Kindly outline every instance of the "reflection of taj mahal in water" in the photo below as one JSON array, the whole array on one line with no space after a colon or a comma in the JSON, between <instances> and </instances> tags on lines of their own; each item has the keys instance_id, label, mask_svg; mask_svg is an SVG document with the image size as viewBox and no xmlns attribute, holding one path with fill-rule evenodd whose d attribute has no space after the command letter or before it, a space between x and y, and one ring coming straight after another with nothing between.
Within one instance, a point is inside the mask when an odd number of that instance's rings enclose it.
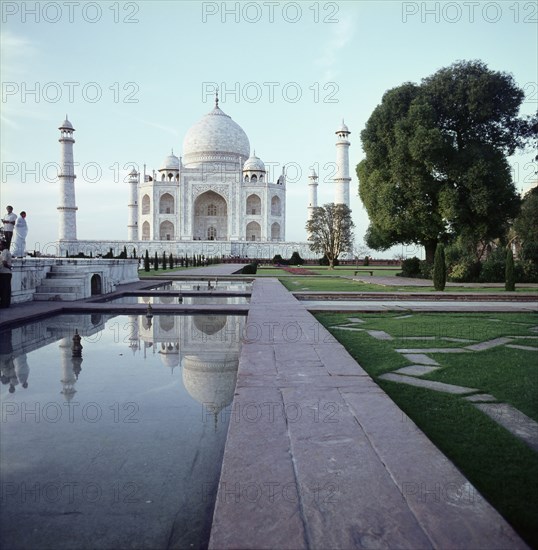
<instances>
[{"instance_id":1,"label":"reflection of taj mahal in water","mask_svg":"<svg viewBox=\"0 0 538 550\"><path fill-rule=\"evenodd\" d=\"M310 258L311 253L307 242L286 243L286 167L277 162L265 164L253 151L246 133L232 118L221 110L217 94L214 108L188 130L183 141L183 153L180 158L172 152L164 160L158 170L138 172L134 167L127 179L129 187L127 241L77 241L76 221L75 178L73 157L74 129L67 117L60 127L62 154L60 182L59 231L59 249L61 253L95 252L112 250L116 253L127 246L129 254L134 248L139 255L147 249L151 252L164 250L175 253L201 253L250 256L271 257L275 254L290 255L293 249ZM335 170L331 181L334 192L334 202L349 205L349 128L342 122L337 131ZM305 194L304 220L312 215L313 208L317 206L318 175L311 169L307 181L303 182Z\"/></svg>"},{"instance_id":2,"label":"reflection of taj mahal in water","mask_svg":"<svg viewBox=\"0 0 538 550\"><path fill-rule=\"evenodd\" d=\"M84 370L91 369L93 344L99 345L100 339L116 353L119 348L141 358L152 367L156 364L168 369L174 376L176 367L182 370L183 385L192 398L204 405L215 414L232 402L235 387L241 337L246 317L229 315L157 315L151 318L135 315L115 318L111 315L62 315L0 332L0 371L2 384L9 387L9 393L33 390L30 375L33 352L45 346L59 341L57 360L53 368L58 375L58 389L66 402L71 402L77 391L77 385L83 384ZM75 326L82 337L83 352L81 357L73 357L72 349ZM120 336L111 344L105 340L114 333ZM42 368L41 363L33 368Z\"/></svg>"}]
</instances>

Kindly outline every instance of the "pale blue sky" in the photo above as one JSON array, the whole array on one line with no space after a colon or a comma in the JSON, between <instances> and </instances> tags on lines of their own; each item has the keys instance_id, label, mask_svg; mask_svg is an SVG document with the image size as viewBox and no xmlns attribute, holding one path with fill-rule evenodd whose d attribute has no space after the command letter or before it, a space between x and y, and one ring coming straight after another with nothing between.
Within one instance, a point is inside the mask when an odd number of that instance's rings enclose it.
<instances>
[{"instance_id":1,"label":"pale blue sky","mask_svg":"<svg viewBox=\"0 0 538 550\"><path fill-rule=\"evenodd\" d=\"M235 22L235 2L100 2L100 17L93 2L71 4L72 14L64 2L42 2L38 23L30 11L35 2L2 2L2 99L0 208L12 203L16 211L27 210L29 226L28 248L39 242L39 249L57 238L58 187L51 162L59 162L58 126L67 112L76 129L75 159L79 163L76 184L78 235L81 239L126 239L128 185L122 180L132 162L157 169L171 148L181 155L183 137L188 128L212 108L213 100L202 93L216 82L221 88L221 108L243 127L258 155L267 163L292 164L287 199L287 240L305 240L307 173L312 163L318 163L321 181L318 191L320 204L333 201L333 190L324 165L335 161L335 131L343 116L352 133L350 155L352 209L359 243L369 223L357 195L356 165L363 157L359 134L385 91L406 81L417 81L460 59L482 59L492 69L510 72L528 95L522 111L529 114L538 107L537 16L534 2L481 2L472 7L469 2L309 2L280 2L274 6L273 22L266 2L242 2ZM528 188L534 179L530 153L512 158L517 189ZM267 82L275 83L272 103ZM24 92L35 88L38 83L39 96ZM292 102L298 89L302 97ZM383 254L390 258L399 249Z\"/></svg>"}]
</instances>

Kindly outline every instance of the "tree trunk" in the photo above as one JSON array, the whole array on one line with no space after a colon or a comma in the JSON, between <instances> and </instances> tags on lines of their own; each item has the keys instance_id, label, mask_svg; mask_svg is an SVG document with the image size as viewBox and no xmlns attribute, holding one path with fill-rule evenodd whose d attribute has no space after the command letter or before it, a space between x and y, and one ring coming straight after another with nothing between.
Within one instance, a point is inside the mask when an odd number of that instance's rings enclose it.
<instances>
[{"instance_id":1,"label":"tree trunk","mask_svg":"<svg viewBox=\"0 0 538 550\"><path fill-rule=\"evenodd\" d=\"M426 257L426 262L430 264L434 264L435 253L437 246L437 241L427 241L423 243L424 249L425 247Z\"/></svg>"}]
</instances>

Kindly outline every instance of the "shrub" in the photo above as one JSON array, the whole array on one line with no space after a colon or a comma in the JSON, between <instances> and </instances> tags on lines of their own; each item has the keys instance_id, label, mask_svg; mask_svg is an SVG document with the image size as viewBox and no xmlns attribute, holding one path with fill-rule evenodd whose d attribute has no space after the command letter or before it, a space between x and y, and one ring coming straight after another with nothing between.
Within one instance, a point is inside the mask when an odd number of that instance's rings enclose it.
<instances>
[{"instance_id":1,"label":"shrub","mask_svg":"<svg viewBox=\"0 0 538 550\"><path fill-rule=\"evenodd\" d=\"M505 283L505 291L515 291L515 279L514 260L512 251L511 247L508 247L506 253Z\"/></svg>"},{"instance_id":2,"label":"shrub","mask_svg":"<svg viewBox=\"0 0 538 550\"><path fill-rule=\"evenodd\" d=\"M480 282L505 282L506 260L506 251L502 248L498 248L491 253L482 265L480 276Z\"/></svg>"},{"instance_id":3,"label":"shrub","mask_svg":"<svg viewBox=\"0 0 538 550\"><path fill-rule=\"evenodd\" d=\"M247 264L242 268L241 273L244 274L256 274L257 270L257 263L254 262L252 263Z\"/></svg>"},{"instance_id":4,"label":"shrub","mask_svg":"<svg viewBox=\"0 0 538 550\"><path fill-rule=\"evenodd\" d=\"M281 255L280 254L276 254L273 258L272 260L272 264L277 265L275 264L286 265L287 263L287 261L283 259Z\"/></svg>"},{"instance_id":5,"label":"shrub","mask_svg":"<svg viewBox=\"0 0 538 550\"><path fill-rule=\"evenodd\" d=\"M329 266L330 264L330 263L326 255L323 256L323 257L318 260L320 266ZM333 264L335 267L339 265L339 261L337 258L334 260L334 264Z\"/></svg>"},{"instance_id":6,"label":"shrub","mask_svg":"<svg viewBox=\"0 0 538 550\"><path fill-rule=\"evenodd\" d=\"M302 259L297 251L294 251L291 257L288 262L289 265L302 265L304 264L304 260Z\"/></svg>"},{"instance_id":7,"label":"shrub","mask_svg":"<svg viewBox=\"0 0 538 550\"><path fill-rule=\"evenodd\" d=\"M402 270L400 276L405 277L418 277L420 274L420 260L416 257L412 257L414 258L409 258L403 261L401 266Z\"/></svg>"},{"instance_id":8,"label":"shrub","mask_svg":"<svg viewBox=\"0 0 538 550\"><path fill-rule=\"evenodd\" d=\"M457 262L450 267L448 271L448 277L450 281L459 282L473 282L478 280L481 270L481 262L476 262L467 257Z\"/></svg>"},{"instance_id":9,"label":"shrub","mask_svg":"<svg viewBox=\"0 0 538 550\"><path fill-rule=\"evenodd\" d=\"M420 262L420 273L417 277L424 279L432 279L433 275L433 270L434 266L430 263L424 260L423 260L421 261ZM446 266L446 261L445 264Z\"/></svg>"},{"instance_id":10,"label":"shrub","mask_svg":"<svg viewBox=\"0 0 538 550\"><path fill-rule=\"evenodd\" d=\"M145 272L149 272L150 270L150 266L149 253L147 249L146 248L144 259L144 268Z\"/></svg>"},{"instance_id":11,"label":"shrub","mask_svg":"<svg viewBox=\"0 0 538 550\"><path fill-rule=\"evenodd\" d=\"M446 269L444 247L442 244L438 244L436 250L434 259L433 274L433 282L435 290L439 291L443 291L445 289L446 281Z\"/></svg>"},{"instance_id":12,"label":"shrub","mask_svg":"<svg viewBox=\"0 0 538 550\"><path fill-rule=\"evenodd\" d=\"M369 266L369 256L366 255L364 259L363 264L365 266Z\"/></svg>"}]
</instances>

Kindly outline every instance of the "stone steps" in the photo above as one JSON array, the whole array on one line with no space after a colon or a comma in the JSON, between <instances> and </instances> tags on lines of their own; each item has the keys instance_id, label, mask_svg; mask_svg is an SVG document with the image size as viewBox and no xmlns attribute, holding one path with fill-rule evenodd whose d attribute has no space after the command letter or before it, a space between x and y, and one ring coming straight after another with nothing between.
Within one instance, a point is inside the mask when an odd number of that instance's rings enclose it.
<instances>
[{"instance_id":1,"label":"stone steps","mask_svg":"<svg viewBox=\"0 0 538 550\"><path fill-rule=\"evenodd\" d=\"M75 266L53 266L45 278L37 288L34 297L34 301L72 301L81 299L85 297L84 288L85 290L85 275L81 275L80 270Z\"/></svg>"}]
</instances>

